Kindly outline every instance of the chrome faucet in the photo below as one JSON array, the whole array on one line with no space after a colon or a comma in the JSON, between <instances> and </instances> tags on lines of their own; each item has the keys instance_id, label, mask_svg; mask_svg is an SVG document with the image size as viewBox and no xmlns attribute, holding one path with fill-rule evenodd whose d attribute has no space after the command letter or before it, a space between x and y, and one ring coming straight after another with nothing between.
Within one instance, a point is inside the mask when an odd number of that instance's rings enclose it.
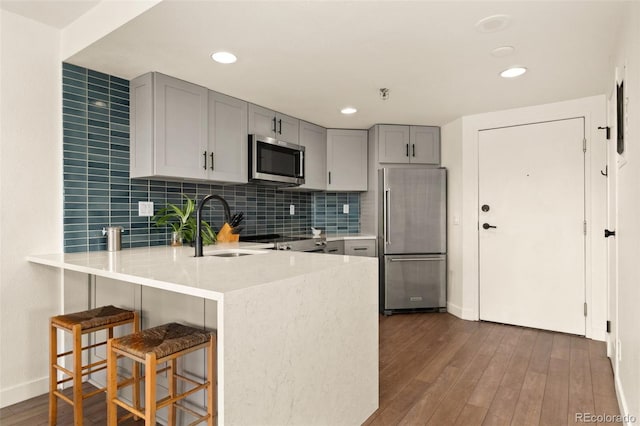
<instances>
[{"instance_id":1,"label":"chrome faucet","mask_svg":"<svg viewBox=\"0 0 640 426\"><path fill-rule=\"evenodd\" d=\"M202 210L207 201L215 198L221 202L223 206L224 210L225 221L227 224L230 220L230 209L228 204L221 196L211 194L204 197L198 204L196 210L196 220L197 224L195 240L195 257L202 257L203 253L202 232L201 218L202 214Z\"/></svg>"}]
</instances>

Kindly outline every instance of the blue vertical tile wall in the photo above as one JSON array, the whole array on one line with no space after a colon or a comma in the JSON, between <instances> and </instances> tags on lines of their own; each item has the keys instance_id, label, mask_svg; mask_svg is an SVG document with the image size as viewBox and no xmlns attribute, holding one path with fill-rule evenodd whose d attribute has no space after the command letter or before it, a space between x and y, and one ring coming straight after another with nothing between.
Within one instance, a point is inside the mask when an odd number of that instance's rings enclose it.
<instances>
[{"instance_id":1,"label":"blue vertical tile wall","mask_svg":"<svg viewBox=\"0 0 640 426\"><path fill-rule=\"evenodd\" d=\"M319 192L313 194L313 226L319 228L328 233L345 233L352 234L360 232L360 193L327 193ZM344 205L349 205L349 213L345 214L343 209Z\"/></svg>"},{"instance_id":2,"label":"blue vertical tile wall","mask_svg":"<svg viewBox=\"0 0 640 426\"><path fill-rule=\"evenodd\" d=\"M307 233L312 225L330 232L359 233L359 193L314 193L283 191L260 185L214 185L129 178L129 81L63 62L63 130L64 246L65 252L106 250L106 240L101 231L104 226L122 226L125 230L122 239L122 248L164 245L169 241L170 229L155 227L149 217L138 217L138 201L153 201L155 212L169 203L182 204L184 194L197 199L209 193L221 194L229 203L233 212L243 211L246 217L244 235L271 233L292 234ZM217 230L223 223L222 207L212 203L205 211L205 219ZM350 214L342 214L343 204L350 204ZM296 205L296 215L289 215L290 204Z\"/></svg>"}]
</instances>

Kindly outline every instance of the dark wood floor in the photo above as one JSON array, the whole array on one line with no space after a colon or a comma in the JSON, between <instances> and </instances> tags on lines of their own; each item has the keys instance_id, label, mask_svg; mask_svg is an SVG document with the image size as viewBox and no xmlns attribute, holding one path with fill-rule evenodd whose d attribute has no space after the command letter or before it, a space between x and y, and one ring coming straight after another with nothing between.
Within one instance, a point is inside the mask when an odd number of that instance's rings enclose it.
<instances>
[{"instance_id":1,"label":"dark wood floor","mask_svg":"<svg viewBox=\"0 0 640 426\"><path fill-rule=\"evenodd\" d=\"M380 408L367 420L366 425L555 425L577 424L576 413L619 415L619 411L614 389L613 374L604 343L564 334L490 323L462 321L448 314L401 314L380 318Z\"/></svg>"},{"instance_id":2,"label":"dark wood floor","mask_svg":"<svg viewBox=\"0 0 640 426\"><path fill-rule=\"evenodd\" d=\"M575 413L607 414L619 414L614 388L612 371L603 343L563 334L489 323L462 321L448 314L432 313L380 317L380 408L367 420L366 425L554 425L578 424ZM0 410L0 424L4 426L23 425L35 426L48 424L48 397L43 395ZM85 401L85 425L104 425L106 413L103 394ZM72 425L72 411L67 404L59 402L59 425ZM143 424L130 421L124 424Z\"/></svg>"},{"instance_id":3,"label":"dark wood floor","mask_svg":"<svg viewBox=\"0 0 640 426\"><path fill-rule=\"evenodd\" d=\"M48 425L48 393L4 408L0 410L0 426L7 426L22 425L29 426L41 426ZM104 394L100 394L84 400L83 410L84 426L102 426L106 425L106 406ZM73 413L72 408L68 403L58 400L58 426L64 426L73 425ZM134 421L130 419L120 423L121 426L140 425L144 425L144 420ZM96 388L90 384L85 382L82 387L88 392ZM72 387L63 391L67 396L71 397ZM119 415L123 415L125 411L119 411Z\"/></svg>"}]
</instances>

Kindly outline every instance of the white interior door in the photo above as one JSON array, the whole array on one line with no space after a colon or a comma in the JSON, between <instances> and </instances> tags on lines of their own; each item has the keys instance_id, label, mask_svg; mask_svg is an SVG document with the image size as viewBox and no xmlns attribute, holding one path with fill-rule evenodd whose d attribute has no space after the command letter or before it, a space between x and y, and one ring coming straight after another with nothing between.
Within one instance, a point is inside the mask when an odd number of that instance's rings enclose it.
<instances>
[{"instance_id":1,"label":"white interior door","mask_svg":"<svg viewBox=\"0 0 640 426\"><path fill-rule=\"evenodd\" d=\"M583 143L584 137L584 118L564 120L479 131L479 221L480 319L581 335L585 334L584 304L585 300L585 269L584 202L585 180Z\"/></svg>"}]
</instances>

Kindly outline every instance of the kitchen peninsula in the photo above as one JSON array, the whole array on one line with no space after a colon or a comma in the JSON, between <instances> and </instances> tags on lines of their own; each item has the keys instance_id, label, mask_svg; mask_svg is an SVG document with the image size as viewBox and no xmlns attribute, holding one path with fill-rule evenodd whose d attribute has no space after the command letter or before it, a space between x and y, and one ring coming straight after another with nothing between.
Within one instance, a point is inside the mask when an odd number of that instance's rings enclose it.
<instances>
[{"instance_id":1,"label":"kitchen peninsula","mask_svg":"<svg viewBox=\"0 0 640 426\"><path fill-rule=\"evenodd\" d=\"M316 254L270 250L265 245L244 243L223 243L205 248L204 257L194 258L193 247L155 247L130 249L114 252L95 252L28 256L31 262L71 271L104 280L103 286L132 287L143 302L131 300L131 306L141 310L144 328L152 325L144 318L164 309L163 303L145 302L145 290L170 296L174 305L189 301L180 312L187 316L192 306L213 306L215 317L204 325L218 331L218 425L237 425L362 424L378 407L378 266L375 258ZM185 317L168 319L194 322Z\"/></svg>"}]
</instances>

